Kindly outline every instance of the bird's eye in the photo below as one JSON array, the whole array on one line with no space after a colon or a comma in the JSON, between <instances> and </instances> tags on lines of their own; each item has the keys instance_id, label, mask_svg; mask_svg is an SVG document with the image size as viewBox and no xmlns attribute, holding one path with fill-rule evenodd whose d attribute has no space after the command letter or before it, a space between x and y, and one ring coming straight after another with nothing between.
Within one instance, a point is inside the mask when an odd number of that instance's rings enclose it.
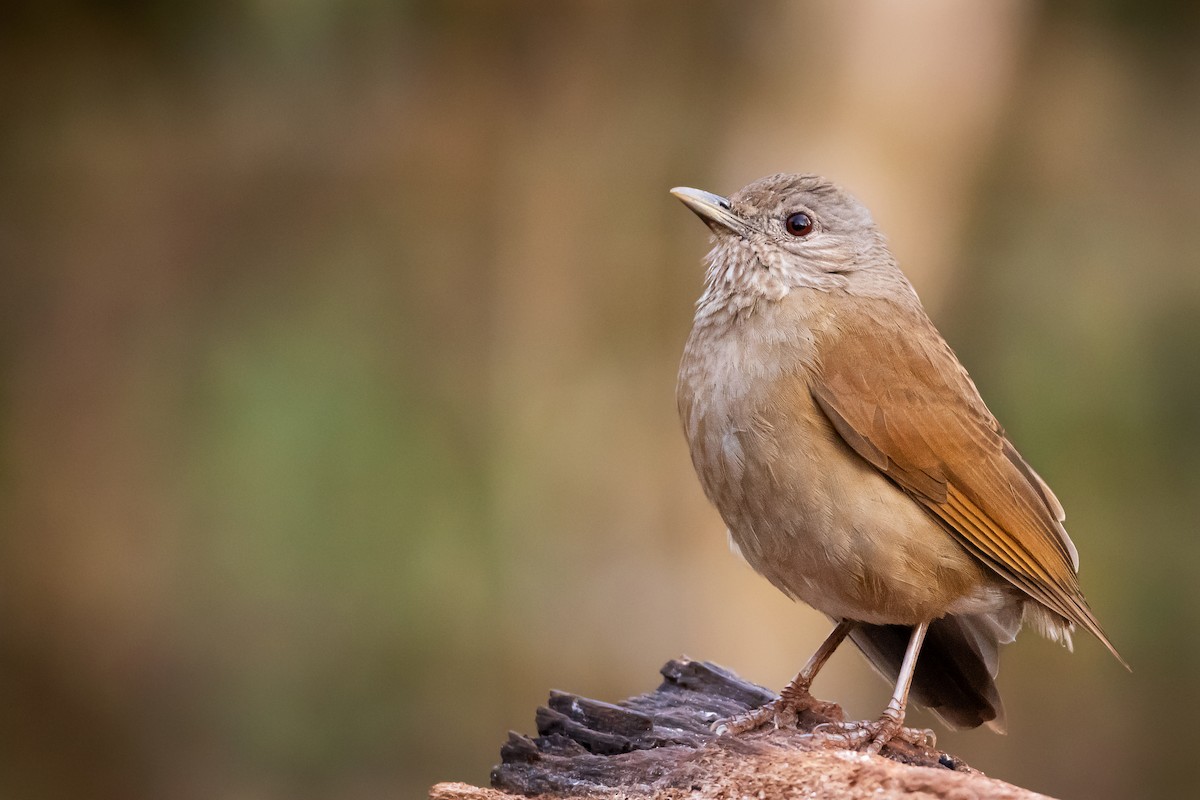
<instances>
[{"instance_id":1,"label":"bird's eye","mask_svg":"<svg viewBox=\"0 0 1200 800\"><path fill-rule=\"evenodd\" d=\"M814 225L809 215L803 212L797 212L792 214L786 219L785 226L788 233L797 237L802 237L806 236L812 232Z\"/></svg>"}]
</instances>

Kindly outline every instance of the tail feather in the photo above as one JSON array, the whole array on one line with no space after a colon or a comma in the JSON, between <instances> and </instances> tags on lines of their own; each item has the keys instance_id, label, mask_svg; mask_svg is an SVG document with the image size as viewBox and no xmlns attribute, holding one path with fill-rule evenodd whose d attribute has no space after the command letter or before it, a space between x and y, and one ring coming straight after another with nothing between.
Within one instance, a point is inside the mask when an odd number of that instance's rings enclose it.
<instances>
[{"instance_id":1,"label":"tail feather","mask_svg":"<svg viewBox=\"0 0 1200 800\"><path fill-rule=\"evenodd\" d=\"M997 673L997 650L999 644L1012 641L1020 624L1020 616L983 614L968 616L947 616L931 622L918 658L909 697L918 704L931 710L952 728L972 728L984 724L1002 734L1005 730L1005 711L994 680ZM896 680L912 630L912 626L859 624L849 636L882 675L892 682Z\"/></svg>"}]
</instances>

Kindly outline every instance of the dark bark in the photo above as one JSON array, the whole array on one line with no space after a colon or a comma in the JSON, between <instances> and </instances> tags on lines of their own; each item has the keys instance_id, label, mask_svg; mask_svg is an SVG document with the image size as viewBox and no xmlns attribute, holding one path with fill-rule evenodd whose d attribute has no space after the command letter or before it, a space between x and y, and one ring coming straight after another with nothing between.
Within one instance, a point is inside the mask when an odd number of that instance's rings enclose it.
<instances>
[{"instance_id":1,"label":"dark bark","mask_svg":"<svg viewBox=\"0 0 1200 800\"><path fill-rule=\"evenodd\" d=\"M722 791L769 797L778 792L803 789L815 797L905 797L1036 797L1031 793L987 778L953 756L935 749L924 750L900 741L885 747L880 757L849 753L808 735L816 725L840 718L840 709L830 704L831 717L807 711L794 728L760 731L737 736L717 736L709 730L713 721L759 707L776 695L712 663L680 659L669 661L661 670L664 680L657 690L613 704L556 691L536 713L537 737L531 738L511 731L501 750L501 763L491 771L492 791L450 783L435 786L431 796L439 800L544 795L579 797L723 797Z\"/></svg>"}]
</instances>

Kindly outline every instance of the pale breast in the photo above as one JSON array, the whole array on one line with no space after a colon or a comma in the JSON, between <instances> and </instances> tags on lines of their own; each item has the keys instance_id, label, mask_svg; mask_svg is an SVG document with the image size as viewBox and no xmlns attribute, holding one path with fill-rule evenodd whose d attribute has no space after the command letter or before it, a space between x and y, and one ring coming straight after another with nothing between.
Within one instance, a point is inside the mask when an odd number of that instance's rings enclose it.
<instances>
[{"instance_id":1,"label":"pale breast","mask_svg":"<svg viewBox=\"0 0 1200 800\"><path fill-rule=\"evenodd\" d=\"M680 412L696 470L706 494L719 511L745 560L781 590L830 615L878 623L913 623L954 610L958 613L991 610L1004 600L977 562L947 532L902 491L845 445L811 397L806 379L819 360L811 330L829 322L805 306L800 292L726 325L697 327L689 340L681 367L678 394Z\"/></svg>"}]
</instances>

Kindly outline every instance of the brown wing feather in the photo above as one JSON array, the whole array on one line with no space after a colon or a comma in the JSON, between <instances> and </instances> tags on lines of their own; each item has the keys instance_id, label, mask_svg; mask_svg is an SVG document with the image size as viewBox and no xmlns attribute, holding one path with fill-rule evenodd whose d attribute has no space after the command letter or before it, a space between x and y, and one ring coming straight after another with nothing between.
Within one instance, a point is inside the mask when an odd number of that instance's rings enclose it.
<instances>
[{"instance_id":1,"label":"brown wing feather","mask_svg":"<svg viewBox=\"0 0 1200 800\"><path fill-rule=\"evenodd\" d=\"M1124 664L1085 601L1077 579L1077 554L1060 523L1062 508L1050 490L1009 443L954 354L919 307L906 307L884 300L853 298L847 301L862 305L840 315L819 337L820 367L809 387L815 400L848 445L922 504L989 567L1042 605L1093 633Z\"/></svg>"}]
</instances>

